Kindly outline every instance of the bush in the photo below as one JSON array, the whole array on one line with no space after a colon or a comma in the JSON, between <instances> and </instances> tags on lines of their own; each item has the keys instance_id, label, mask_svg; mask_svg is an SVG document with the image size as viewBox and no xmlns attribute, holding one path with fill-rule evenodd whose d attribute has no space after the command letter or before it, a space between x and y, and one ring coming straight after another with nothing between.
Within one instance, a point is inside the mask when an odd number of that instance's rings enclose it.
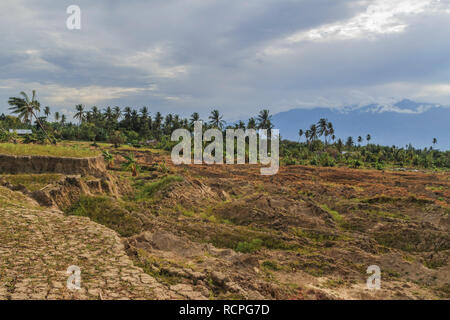
<instances>
[{"instance_id":1,"label":"bush","mask_svg":"<svg viewBox=\"0 0 450 320\"><path fill-rule=\"evenodd\" d=\"M254 239L250 242L245 242L247 241L241 242L239 242L235 250L235 251L245 253L251 253L260 250L263 244L263 241L260 239Z\"/></svg>"},{"instance_id":2,"label":"bush","mask_svg":"<svg viewBox=\"0 0 450 320\"><path fill-rule=\"evenodd\" d=\"M362 166L362 163L358 160L354 160L351 165L352 168L358 168Z\"/></svg>"},{"instance_id":3,"label":"bush","mask_svg":"<svg viewBox=\"0 0 450 320\"><path fill-rule=\"evenodd\" d=\"M326 153L321 154L321 155L319 159L319 163L321 166L328 167L334 167L335 165L335 160L330 156Z\"/></svg>"},{"instance_id":4,"label":"bush","mask_svg":"<svg viewBox=\"0 0 450 320\"><path fill-rule=\"evenodd\" d=\"M88 217L92 220L118 232L122 236L126 237L131 236L140 232L142 227L142 222L127 210L121 207L112 198L104 196L81 196L78 202L68 209L67 213L71 215L82 216Z\"/></svg>"},{"instance_id":5,"label":"bush","mask_svg":"<svg viewBox=\"0 0 450 320\"><path fill-rule=\"evenodd\" d=\"M144 198L153 197L158 191L165 190L171 183L175 182L179 182L183 180L184 179L178 176L166 176L160 180L153 182L147 183L142 186L137 187L141 190L140 191L137 196L137 198L146 199Z\"/></svg>"}]
</instances>

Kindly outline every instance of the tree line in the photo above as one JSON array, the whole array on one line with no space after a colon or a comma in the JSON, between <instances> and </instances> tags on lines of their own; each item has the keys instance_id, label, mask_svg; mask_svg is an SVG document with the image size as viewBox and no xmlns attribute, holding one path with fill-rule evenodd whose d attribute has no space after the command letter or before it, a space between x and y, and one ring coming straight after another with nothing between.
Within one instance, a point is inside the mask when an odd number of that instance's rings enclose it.
<instances>
[{"instance_id":1,"label":"tree line","mask_svg":"<svg viewBox=\"0 0 450 320\"><path fill-rule=\"evenodd\" d=\"M0 130L0 142L7 139L6 128L26 128L33 129L33 137L27 137L29 142L39 142L63 140L80 140L96 142L110 142L117 146L126 143L137 146L150 141L160 148L168 150L173 146L169 136L175 129L184 128L192 131L194 122L202 120L198 112L193 112L189 118L170 113L163 116L159 111L152 116L146 106L139 109L114 107L99 108L95 106L88 108L81 104L75 105L74 122L68 121L66 115L51 110L48 106L42 108L33 90L31 98L23 91L19 97L11 97L8 101L12 115L0 115L0 128L3 127L3 134ZM371 133L355 138L350 136L344 140L337 138L333 124L323 117L316 123L312 124L306 129L300 129L298 133L300 139L296 142L283 140L280 145L280 153L284 164L307 164L331 166L342 164L358 167L368 164L373 167L382 168L388 164L424 167L450 167L450 151L443 152L436 150L431 146L422 150L416 149L409 145L402 148L381 146L370 143L372 139ZM213 109L204 123L204 129L213 128L224 130L228 128L241 129L273 129L272 116L268 109L263 109L254 117L249 118L246 122L241 120L231 125L227 125L218 109ZM434 138L431 144L436 145L438 139Z\"/></svg>"}]
</instances>

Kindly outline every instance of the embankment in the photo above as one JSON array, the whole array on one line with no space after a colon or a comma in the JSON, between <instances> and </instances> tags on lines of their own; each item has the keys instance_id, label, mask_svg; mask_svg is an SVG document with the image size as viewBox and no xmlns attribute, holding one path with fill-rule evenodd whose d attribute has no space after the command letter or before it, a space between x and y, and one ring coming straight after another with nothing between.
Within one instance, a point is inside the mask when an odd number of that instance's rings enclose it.
<instances>
[{"instance_id":1,"label":"embankment","mask_svg":"<svg viewBox=\"0 0 450 320\"><path fill-rule=\"evenodd\" d=\"M17 156L0 154L0 173L6 174L29 173L39 174L40 173L49 173L72 174L89 175L98 177L103 175L106 170L103 157L101 156L86 158L70 158L46 156Z\"/></svg>"}]
</instances>

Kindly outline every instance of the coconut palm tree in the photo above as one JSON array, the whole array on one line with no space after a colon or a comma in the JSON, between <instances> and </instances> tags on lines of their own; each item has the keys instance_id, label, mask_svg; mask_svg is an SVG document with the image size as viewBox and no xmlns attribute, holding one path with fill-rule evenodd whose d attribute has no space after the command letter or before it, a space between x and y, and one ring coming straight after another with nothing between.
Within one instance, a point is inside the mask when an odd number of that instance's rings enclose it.
<instances>
[{"instance_id":1,"label":"coconut palm tree","mask_svg":"<svg viewBox=\"0 0 450 320\"><path fill-rule=\"evenodd\" d=\"M198 112L194 112L191 116L189 122L190 120L190 123L191 126L195 123L193 122L200 121L200 116Z\"/></svg>"},{"instance_id":2,"label":"coconut palm tree","mask_svg":"<svg viewBox=\"0 0 450 320\"><path fill-rule=\"evenodd\" d=\"M82 104L76 105L76 111L77 111L74 116L75 119L78 119L80 124L83 122L84 118L84 108Z\"/></svg>"},{"instance_id":3,"label":"coconut palm tree","mask_svg":"<svg viewBox=\"0 0 450 320\"><path fill-rule=\"evenodd\" d=\"M300 140L304 133L304 132L301 128L298 133L299 135L299 140Z\"/></svg>"},{"instance_id":4,"label":"coconut palm tree","mask_svg":"<svg viewBox=\"0 0 450 320\"><path fill-rule=\"evenodd\" d=\"M354 145L354 142L352 137L350 136L347 138L346 145L349 149L350 148Z\"/></svg>"},{"instance_id":5,"label":"coconut palm tree","mask_svg":"<svg viewBox=\"0 0 450 320\"><path fill-rule=\"evenodd\" d=\"M317 126L318 132L317 132L319 136L324 136L324 142L326 145L326 140L328 133L327 128L328 130L328 120L324 118L322 118L318 121Z\"/></svg>"},{"instance_id":6,"label":"coconut palm tree","mask_svg":"<svg viewBox=\"0 0 450 320\"><path fill-rule=\"evenodd\" d=\"M327 136L331 136L333 141L334 141L335 138L333 138L334 136L335 131L334 130L333 124L330 122L327 123L327 128L326 130Z\"/></svg>"},{"instance_id":7,"label":"coconut palm tree","mask_svg":"<svg viewBox=\"0 0 450 320\"><path fill-rule=\"evenodd\" d=\"M437 139L435 138L434 137L432 141L433 145L437 144Z\"/></svg>"},{"instance_id":8,"label":"coconut palm tree","mask_svg":"<svg viewBox=\"0 0 450 320\"><path fill-rule=\"evenodd\" d=\"M113 110L115 121L118 121L121 115L121 111L120 107L116 106L113 109Z\"/></svg>"},{"instance_id":9,"label":"coconut palm tree","mask_svg":"<svg viewBox=\"0 0 450 320\"><path fill-rule=\"evenodd\" d=\"M369 134L367 134L366 139L368 143L369 143L371 139L371 135Z\"/></svg>"},{"instance_id":10,"label":"coconut palm tree","mask_svg":"<svg viewBox=\"0 0 450 320\"><path fill-rule=\"evenodd\" d=\"M10 97L8 103L12 108L8 108L14 113L18 114L19 119L23 120L27 123L31 123L33 117L34 117L42 130L50 141L53 142L48 135L41 122L37 116L36 117L36 112L40 112L40 104L36 97L36 92L34 89L32 92L32 96L31 101L28 96L24 91L20 92L21 97Z\"/></svg>"},{"instance_id":11,"label":"coconut palm tree","mask_svg":"<svg viewBox=\"0 0 450 320\"><path fill-rule=\"evenodd\" d=\"M47 119L48 119L48 118L51 113L49 105L48 107L47 105L44 109L44 113Z\"/></svg>"},{"instance_id":12,"label":"coconut palm tree","mask_svg":"<svg viewBox=\"0 0 450 320\"><path fill-rule=\"evenodd\" d=\"M58 122L60 117L60 113L59 112L55 112L54 117L56 122Z\"/></svg>"},{"instance_id":13,"label":"coconut palm tree","mask_svg":"<svg viewBox=\"0 0 450 320\"><path fill-rule=\"evenodd\" d=\"M359 145L361 144L362 140L363 140L361 136L358 136L357 140Z\"/></svg>"},{"instance_id":14,"label":"coconut palm tree","mask_svg":"<svg viewBox=\"0 0 450 320\"><path fill-rule=\"evenodd\" d=\"M156 112L153 123L154 136L159 139L161 135L161 127L163 119L162 115L160 112Z\"/></svg>"},{"instance_id":15,"label":"coconut palm tree","mask_svg":"<svg viewBox=\"0 0 450 320\"><path fill-rule=\"evenodd\" d=\"M247 126L248 129L256 129L256 122L255 118L251 117L248 121Z\"/></svg>"},{"instance_id":16,"label":"coconut palm tree","mask_svg":"<svg viewBox=\"0 0 450 320\"><path fill-rule=\"evenodd\" d=\"M318 129L316 125L314 124L313 123L310 127L309 132L309 138L311 141L315 141L318 137Z\"/></svg>"},{"instance_id":17,"label":"coconut palm tree","mask_svg":"<svg viewBox=\"0 0 450 320\"><path fill-rule=\"evenodd\" d=\"M268 109L264 109L260 111L257 117L258 127L258 129L265 129L269 130L273 128L273 126L271 121L272 115L271 117L270 112Z\"/></svg>"},{"instance_id":18,"label":"coconut palm tree","mask_svg":"<svg viewBox=\"0 0 450 320\"><path fill-rule=\"evenodd\" d=\"M222 129L225 123L226 122L222 120L223 116L221 115L217 109L214 109L209 117L211 126L216 127L214 128Z\"/></svg>"}]
</instances>

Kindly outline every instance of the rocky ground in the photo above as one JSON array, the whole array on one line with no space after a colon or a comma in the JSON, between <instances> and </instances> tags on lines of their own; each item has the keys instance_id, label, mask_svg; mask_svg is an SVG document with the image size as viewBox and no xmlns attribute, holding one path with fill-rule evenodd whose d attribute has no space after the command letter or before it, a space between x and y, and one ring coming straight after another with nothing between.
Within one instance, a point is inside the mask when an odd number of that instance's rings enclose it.
<instances>
[{"instance_id":1,"label":"rocky ground","mask_svg":"<svg viewBox=\"0 0 450 320\"><path fill-rule=\"evenodd\" d=\"M141 268L136 267L127 255L120 239L115 232L84 217L67 217L60 211L41 208L38 204L16 192L0 187L0 299L167 299L180 297L176 293L166 288L152 277L143 272ZM68 275L67 270L71 265L79 266L81 273L81 289L71 290L67 288Z\"/></svg>"},{"instance_id":2,"label":"rocky ground","mask_svg":"<svg viewBox=\"0 0 450 320\"><path fill-rule=\"evenodd\" d=\"M3 181L0 203L0 245L1 259L0 298L30 298L177 299L403 299L449 299L450 279L449 255L450 251L449 220L450 177L448 173L404 172L294 166L282 167L277 175L264 178L254 166L171 166L167 155L148 151L135 152L144 171L137 177L119 170L121 157L126 151L117 151L115 169L104 178L82 177L63 177L30 193L25 186ZM69 265L78 265L82 271L82 291L72 292L65 288L66 270ZM381 270L381 290L367 290L367 268L377 264ZM41 207L29 198L34 198L47 207ZM24 198L19 201L11 200L12 195ZM70 215L81 213L90 217L75 217Z\"/></svg>"}]
</instances>

